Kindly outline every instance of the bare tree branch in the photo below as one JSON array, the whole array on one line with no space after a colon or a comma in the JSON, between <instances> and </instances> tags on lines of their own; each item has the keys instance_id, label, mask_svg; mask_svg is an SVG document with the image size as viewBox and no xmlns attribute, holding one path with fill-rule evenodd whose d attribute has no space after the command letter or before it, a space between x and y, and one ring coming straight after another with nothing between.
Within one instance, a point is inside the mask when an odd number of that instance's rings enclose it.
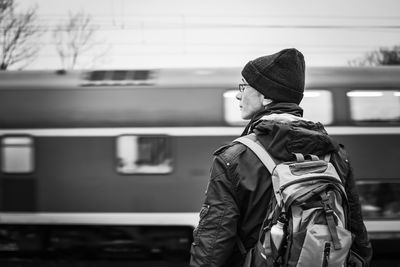
<instances>
[{"instance_id":1,"label":"bare tree branch","mask_svg":"<svg viewBox=\"0 0 400 267\"><path fill-rule=\"evenodd\" d=\"M53 36L56 45L56 49L61 61L62 69L74 69L77 65L78 61L82 55L93 49L94 45L94 36L99 27L94 25L93 26L91 16L81 11L74 14L70 13L68 22L57 25L53 32Z\"/></svg>"},{"instance_id":2,"label":"bare tree branch","mask_svg":"<svg viewBox=\"0 0 400 267\"><path fill-rule=\"evenodd\" d=\"M347 63L351 66L370 66L393 65L400 65L400 45L396 45L390 48L384 48L382 47L377 50L370 52L366 53L362 58L353 59Z\"/></svg>"},{"instance_id":3,"label":"bare tree branch","mask_svg":"<svg viewBox=\"0 0 400 267\"><path fill-rule=\"evenodd\" d=\"M36 12L38 7L32 7L23 13L17 13L15 10L16 8L14 0L0 0L0 70L7 70L10 66L23 63L30 62L35 58L39 50L36 40L40 37L41 33L40 29L36 24L37 17Z\"/></svg>"}]
</instances>

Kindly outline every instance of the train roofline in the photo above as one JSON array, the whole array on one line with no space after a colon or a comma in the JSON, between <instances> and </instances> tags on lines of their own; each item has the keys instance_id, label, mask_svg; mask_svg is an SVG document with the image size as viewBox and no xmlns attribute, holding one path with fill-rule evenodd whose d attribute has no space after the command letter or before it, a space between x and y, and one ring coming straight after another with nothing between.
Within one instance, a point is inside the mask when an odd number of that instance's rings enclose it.
<instances>
[{"instance_id":1,"label":"train roofline","mask_svg":"<svg viewBox=\"0 0 400 267\"><path fill-rule=\"evenodd\" d=\"M242 67L221 67L219 68L178 68L111 70L77 70L64 72L32 70L33 71L10 71L0 72L0 89L5 88L12 88L16 89L29 88L41 89L46 88L60 89L65 88L108 87L121 86L119 87L133 86L186 87L190 84L201 86L229 88L236 85L240 80ZM387 88L398 88L400 81L400 66L358 67L341 66L329 67L319 67L315 66L306 68L306 89L319 89L330 88L344 84L352 88L358 87L362 88L383 85ZM123 71L130 73L145 71L149 72L149 80L135 80L133 74L119 80L113 80L113 72ZM92 80L87 77L94 77L93 73L102 71L110 74L103 75L105 79L97 80Z\"/></svg>"}]
</instances>

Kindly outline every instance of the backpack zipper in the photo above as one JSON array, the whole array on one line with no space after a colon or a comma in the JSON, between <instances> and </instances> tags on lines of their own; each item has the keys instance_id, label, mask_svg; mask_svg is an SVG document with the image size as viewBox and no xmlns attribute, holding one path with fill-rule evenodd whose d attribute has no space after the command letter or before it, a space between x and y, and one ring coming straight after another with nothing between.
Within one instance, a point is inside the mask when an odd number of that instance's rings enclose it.
<instances>
[{"instance_id":1,"label":"backpack zipper","mask_svg":"<svg viewBox=\"0 0 400 267\"><path fill-rule=\"evenodd\" d=\"M328 267L329 259L330 255L331 245L328 241L327 243L325 243L324 249L323 260L322 267Z\"/></svg>"},{"instance_id":2,"label":"backpack zipper","mask_svg":"<svg viewBox=\"0 0 400 267\"><path fill-rule=\"evenodd\" d=\"M308 178L303 178L295 180L296 181L291 181L285 184L280 187L280 191L282 192L283 190L291 185L298 183L315 180L317 178L315 177L306 177ZM318 176L318 180L315 181L315 183L319 183L322 179L323 180L331 182L335 182L339 184L342 182L337 179L329 176L325 177Z\"/></svg>"}]
</instances>

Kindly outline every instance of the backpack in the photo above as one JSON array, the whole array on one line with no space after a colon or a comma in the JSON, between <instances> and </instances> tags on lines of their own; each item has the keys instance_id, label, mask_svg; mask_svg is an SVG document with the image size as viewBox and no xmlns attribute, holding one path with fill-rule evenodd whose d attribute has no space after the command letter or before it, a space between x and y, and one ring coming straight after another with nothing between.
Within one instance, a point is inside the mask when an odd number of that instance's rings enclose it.
<instances>
[{"instance_id":1,"label":"backpack","mask_svg":"<svg viewBox=\"0 0 400 267\"><path fill-rule=\"evenodd\" d=\"M330 154L321 159L315 155L303 155L298 153L294 154L295 160L276 164L274 160L257 140L255 134L251 134L234 140L248 146L265 165L271 174L272 181L275 198L271 199L265 218L260 231L257 244L247 252L244 248L243 243L239 240L238 244L241 251L246 253L244 266L248 267L269 266L310 267L336 267L347 266L346 263L352 242L352 235L349 230L348 203L346 193L341 180L334 166L329 162ZM280 230L281 234L275 230L282 226ZM280 245L275 243L281 238Z\"/></svg>"}]
</instances>

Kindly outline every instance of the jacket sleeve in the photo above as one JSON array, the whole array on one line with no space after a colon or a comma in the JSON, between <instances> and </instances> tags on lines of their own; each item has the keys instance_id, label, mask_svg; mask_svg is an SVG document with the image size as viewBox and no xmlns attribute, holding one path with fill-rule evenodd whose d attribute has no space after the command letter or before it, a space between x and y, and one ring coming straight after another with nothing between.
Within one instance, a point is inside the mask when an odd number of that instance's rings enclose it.
<instances>
[{"instance_id":1,"label":"jacket sleeve","mask_svg":"<svg viewBox=\"0 0 400 267\"><path fill-rule=\"evenodd\" d=\"M346 180L345 186L349 201L350 215L350 231L355 234L354 241L352 247L352 253L356 253L358 256L362 257L367 264L368 267L372 258L372 247L368 237L368 233L364 224L361 210L361 206L353 174L352 168L350 166L349 174Z\"/></svg>"},{"instance_id":2,"label":"jacket sleeve","mask_svg":"<svg viewBox=\"0 0 400 267\"><path fill-rule=\"evenodd\" d=\"M198 225L193 234L194 240L192 244L190 266L223 266L231 255L236 242L237 227L239 216L239 211L236 200L234 187L231 182L230 177L230 163L223 160L219 157L216 157L212 165L211 172L211 177L206 191L205 200L200 212L200 220Z\"/></svg>"},{"instance_id":3,"label":"jacket sleeve","mask_svg":"<svg viewBox=\"0 0 400 267\"><path fill-rule=\"evenodd\" d=\"M362 258L365 262L368 267L372 257L372 247L368 237L368 235L363 219L361 205L359 196L358 191L356 185L352 167L348 159L346 151L342 148L339 153L339 155L344 161L342 166L338 166L345 174L345 188L348 199L350 216L350 230L354 235L354 240L351 249L351 253L357 255L357 257L350 257L350 266L360 266L356 264L351 265L351 261L356 260L356 258Z\"/></svg>"}]
</instances>

